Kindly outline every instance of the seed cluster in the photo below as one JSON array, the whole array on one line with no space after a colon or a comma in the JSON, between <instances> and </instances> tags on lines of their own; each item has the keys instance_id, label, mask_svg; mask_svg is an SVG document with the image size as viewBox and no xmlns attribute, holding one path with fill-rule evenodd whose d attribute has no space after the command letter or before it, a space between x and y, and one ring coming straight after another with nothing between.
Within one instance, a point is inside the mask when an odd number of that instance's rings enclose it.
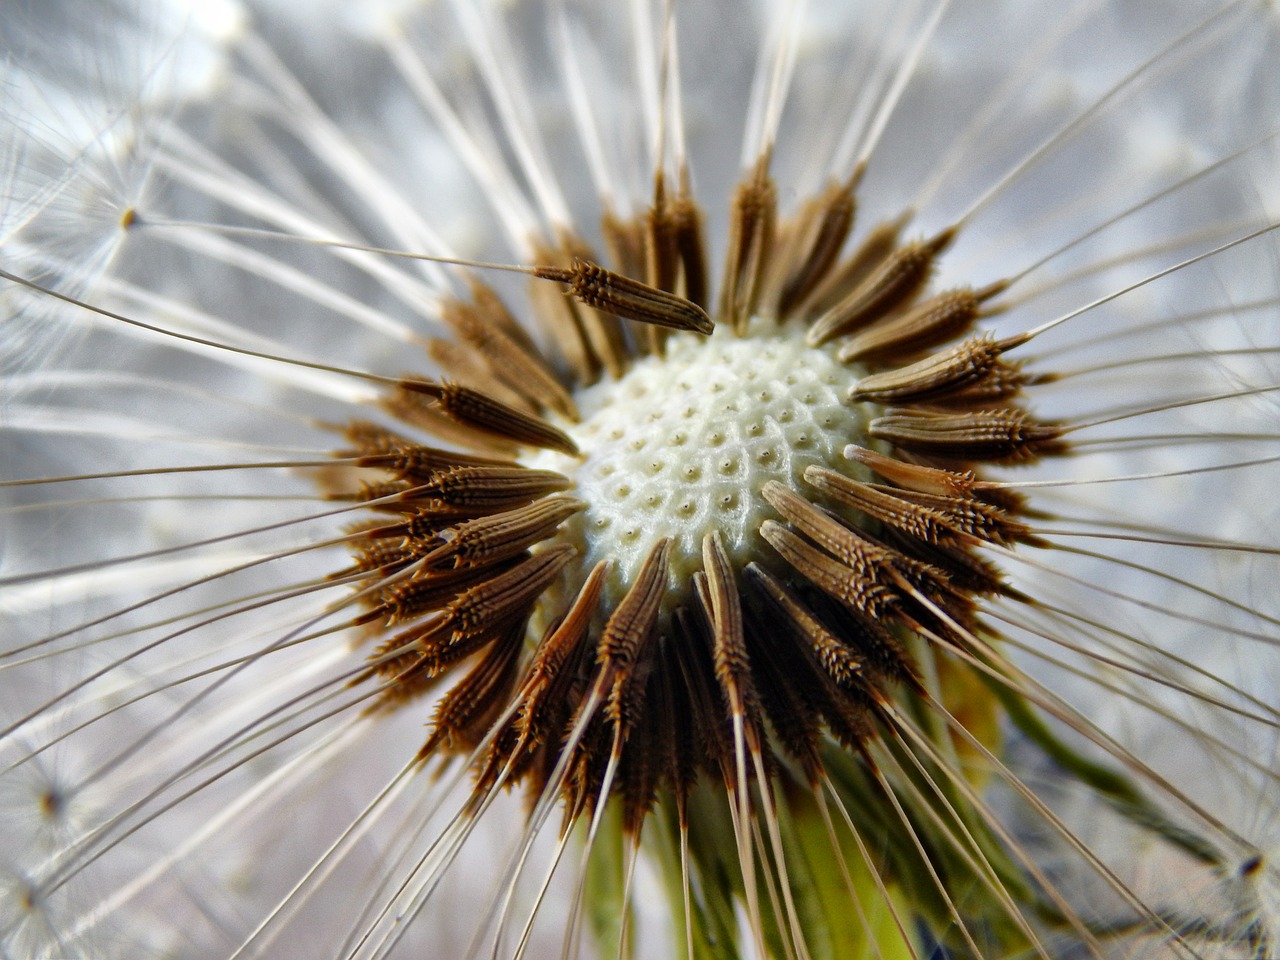
<instances>
[{"instance_id":1,"label":"seed cluster","mask_svg":"<svg viewBox=\"0 0 1280 960\"><path fill-rule=\"evenodd\" d=\"M956 232L902 242L902 221L874 227L851 253L840 256L853 222L856 176L827 190L780 223L766 155L747 176L733 199L731 241L712 336L703 323L705 269L695 205L686 194L670 199L660 177L650 214L631 223L605 222L616 272L598 266L580 242L569 240L533 272L538 316L561 354L546 360L497 298L482 285L445 312L456 339L433 343L432 355L457 381L406 379L386 404L394 415L474 453L451 452L377 425L353 425L344 454L377 478L342 496L366 499L378 517L353 531L363 624L375 643L367 671L383 707L400 706L459 673L437 700L422 758L472 753L477 807L490 791L521 782L541 801L560 799L569 823L619 796L628 832L637 835L657 797L673 797L683 829L691 789L704 777L741 802L746 767L772 777L791 765L816 784L832 741L863 757L886 724L900 690L928 697L910 649L920 641L963 658L987 658L996 632L978 621L977 599L1008 592L994 563L978 551L1036 542L1015 498L979 476L982 463L1018 463L1065 450L1061 427L1039 422L1018 401L1031 376L1006 356L1026 341L967 334L1003 285L925 293L932 267Z\"/></svg>"},{"instance_id":2,"label":"seed cluster","mask_svg":"<svg viewBox=\"0 0 1280 960\"><path fill-rule=\"evenodd\" d=\"M550 453L528 458L529 465L558 465L574 478L575 493L589 505L567 528L564 535L584 552L574 576L606 559L613 561L612 583L630 583L657 539L668 538L674 543L669 564L671 584L685 583L701 565L704 534L718 530L729 556L739 565L763 554L760 527L769 510L759 493L768 480L796 486L807 466L837 463L849 438L865 434L870 407L847 398L848 373L827 351L808 348L799 337L760 320L749 337L737 338L725 329L708 340L685 335L668 340L663 357L641 358L620 381L598 384L581 392L582 422L566 429L583 453L579 463Z\"/></svg>"}]
</instances>

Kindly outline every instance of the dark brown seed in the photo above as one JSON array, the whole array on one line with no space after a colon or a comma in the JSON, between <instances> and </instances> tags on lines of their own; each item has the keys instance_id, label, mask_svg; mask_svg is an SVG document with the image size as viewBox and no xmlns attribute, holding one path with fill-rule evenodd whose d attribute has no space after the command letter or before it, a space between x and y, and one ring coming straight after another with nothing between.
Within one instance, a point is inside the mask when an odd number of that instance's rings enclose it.
<instances>
[{"instance_id":1,"label":"dark brown seed","mask_svg":"<svg viewBox=\"0 0 1280 960\"><path fill-rule=\"evenodd\" d=\"M672 204L671 215L674 229L675 245L681 268L682 293L684 297L704 310L708 308L708 285L705 242L703 236L703 216L696 202L689 193L686 183Z\"/></svg>"},{"instance_id":2,"label":"dark brown seed","mask_svg":"<svg viewBox=\"0 0 1280 960\"><path fill-rule=\"evenodd\" d=\"M372 594L369 600L372 608L354 621L356 626L377 621L383 627L388 627L441 611L466 590L498 576L515 565L515 559L485 568L468 568L407 577L388 585ZM401 545L408 549L416 549L413 545Z\"/></svg>"},{"instance_id":3,"label":"dark brown seed","mask_svg":"<svg viewBox=\"0 0 1280 960\"><path fill-rule=\"evenodd\" d=\"M898 243L899 236L909 219L907 214L894 220L877 224L866 236L849 258L837 265L792 312L806 320L826 312L846 297L891 255Z\"/></svg>"},{"instance_id":4,"label":"dark brown seed","mask_svg":"<svg viewBox=\"0 0 1280 960\"><path fill-rule=\"evenodd\" d=\"M478 512L504 509L528 502L551 493L566 490L572 484L568 478L554 471L534 470L516 466L459 466L439 471L424 482L419 488L424 496L436 499L450 507L472 509Z\"/></svg>"},{"instance_id":5,"label":"dark brown seed","mask_svg":"<svg viewBox=\"0 0 1280 960\"><path fill-rule=\"evenodd\" d=\"M863 558L855 558L856 568L851 568L774 521L766 520L761 528L762 535L795 570L818 587L860 615L875 620L891 618L902 601L895 586L882 565ZM853 550L844 550L847 555Z\"/></svg>"},{"instance_id":6,"label":"dark brown seed","mask_svg":"<svg viewBox=\"0 0 1280 960\"><path fill-rule=\"evenodd\" d=\"M858 360L879 360L899 356L910 356L937 347L966 332L979 317L982 303L1005 288L1005 284L997 283L976 292L968 287L944 291L855 335L840 347L836 357L846 363Z\"/></svg>"},{"instance_id":7,"label":"dark brown seed","mask_svg":"<svg viewBox=\"0 0 1280 960\"><path fill-rule=\"evenodd\" d=\"M864 662L862 657L841 640L778 579L753 562L747 566L747 574L796 638L805 644L826 673L839 688L846 689L860 689Z\"/></svg>"},{"instance_id":8,"label":"dark brown seed","mask_svg":"<svg viewBox=\"0 0 1280 960\"><path fill-rule=\"evenodd\" d=\"M676 295L615 273L588 260L575 257L569 269L542 267L536 269L535 276L566 284L582 303L621 318L682 331L692 331L708 335L714 330L714 325L705 312L697 304Z\"/></svg>"},{"instance_id":9,"label":"dark brown seed","mask_svg":"<svg viewBox=\"0 0 1280 960\"><path fill-rule=\"evenodd\" d=\"M911 299L927 281L936 257L954 239L956 228L949 228L929 239L907 244L892 253L846 297L817 319L809 329L806 339L811 346L816 346L865 326Z\"/></svg>"},{"instance_id":10,"label":"dark brown seed","mask_svg":"<svg viewBox=\"0 0 1280 960\"><path fill-rule=\"evenodd\" d=\"M419 762L425 762L440 748L453 752L475 748L483 738L489 725L504 706L513 686L521 655L526 627L525 620L518 620L500 634L480 661L462 678L455 683L436 705L431 722L431 731L417 758Z\"/></svg>"},{"instance_id":11,"label":"dark brown seed","mask_svg":"<svg viewBox=\"0 0 1280 960\"><path fill-rule=\"evenodd\" d=\"M784 635L762 636L759 621L749 621L745 634L748 655L754 667L753 682L764 714L781 749L797 758L810 785L820 782L823 765L820 758L821 726L819 707L821 700L820 684L803 652Z\"/></svg>"},{"instance_id":12,"label":"dark brown seed","mask_svg":"<svg viewBox=\"0 0 1280 960\"><path fill-rule=\"evenodd\" d=\"M654 545L629 589L606 622L598 644L598 660L603 669L629 669L634 666L637 650L655 626L661 602L666 589L672 540L664 537Z\"/></svg>"},{"instance_id":13,"label":"dark brown seed","mask_svg":"<svg viewBox=\"0 0 1280 960\"><path fill-rule=\"evenodd\" d=\"M490 516L469 520L441 532L440 539L446 541L426 557L426 566L437 568L442 566L461 567L489 564L518 554L534 544L550 537L558 526L575 513L587 507L584 502L563 496L550 496L523 507Z\"/></svg>"},{"instance_id":14,"label":"dark brown seed","mask_svg":"<svg viewBox=\"0 0 1280 960\"><path fill-rule=\"evenodd\" d=\"M942 598L949 595L945 574L871 539L868 535L850 527L781 484L771 480L762 491L767 501L800 531L840 561L856 575L864 578L869 588L883 588L881 596L903 591L907 586L931 598ZM868 614L878 616L884 611L867 610Z\"/></svg>"},{"instance_id":15,"label":"dark brown seed","mask_svg":"<svg viewBox=\"0 0 1280 960\"><path fill-rule=\"evenodd\" d=\"M442 410L437 400L424 391L421 378L408 377L380 401L381 407L396 418L430 435L436 440L464 449L473 450L495 457L513 458L519 451L521 445L488 431L477 430L450 417ZM412 387L404 386L406 380Z\"/></svg>"},{"instance_id":16,"label":"dark brown seed","mask_svg":"<svg viewBox=\"0 0 1280 960\"><path fill-rule=\"evenodd\" d=\"M392 574L418 558L411 546L403 543L389 540L375 540L361 539L352 545L352 551L355 556L355 563L343 570L330 575L326 579L334 580L341 579L356 573L377 573L383 577Z\"/></svg>"},{"instance_id":17,"label":"dark brown seed","mask_svg":"<svg viewBox=\"0 0 1280 960\"><path fill-rule=\"evenodd\" d=\"M480 430L519 444L551 449L571 455L579 453L577 447L567 435L539 418L523 413L467 387L445 381L439 383L423 380L400 380L402 389L432 397L446 416L460 424Z\"/></svg>"},{"instance_id":18,"label":"dark brown seed","mask_svg":"<svg viewBox=\"0 0 1280 960\"><path fill-rule=\"evenodd\" d=\"M514 620L527 617L534 602L551 585L575 552L570 545L558 545L532 556L513 567L462 592L442 610L440 619L414 640L425 656L424 670L439 672L473 653Z\"/></svg>"},{"instance_id":19,"label":"dark brown seed","mask_svg":"<svg viewBox=\"0 0 1280 960\"><path fill-rule=\"evenodd\" d=\"M702 601L711 622L715 675L732 716L741 716L746 724L748 735L758 749L761 732L761 705L752 677L750 660L746 642L741 601L735 580L732 564L717 530L704 536L703 547L704 576L696 581Z\"/></svg>"},{"instance_id":20,"label":"dark brown seed","mask_svg":"<svg viewBox=\"0 0 1280 960\"><path fill-rule=\"evenodd\" d=\"M654 807L660 785L672 783L676 761L673 754L677 738L670 676L666 664L659 661L648 674L641 702L639 727L627 741L622 763L623 829L627 837L638 838L645 820ZM657 660L663 657L660 649L653 656Z\"/></svg>"},{"instance_id":21,"label":"dark brown seed","mask_svg":"<svg viewBox=\"0 0 1280 960\"><path fill-rule=\"evenodd\" d=\"M442 319L462 342L481 358L489 376L528 400L553 410L570 419L577 419L576 409L569 394L537 352L506 333L502 327L493 323L490 314L462 301L453 300L446 303L442 310Z\"/></svg>"},{"instance_id":22,"label":"dark brown seed","mask_svg":"<svg viewBox=\"0 0 1280 960\"><path fill-rule=\"evenodd\" d=\"M926 494L861 482L825 468L810 465L804 475L806 482L842 503L851 506L916 539L930 543L966 543L976 540L1006 546L1027 537L1029 531L1025 525L1010 518L998 507L975 499Z\"/></svg>"},{"instance_id":23,"label":"dark brown seed","mask_svg":"<svg viewBox=\"0 0 1280 960\"><path fill-rule=\"evenodd\" d=\"M572 545L560 544L539 552L511 569L467 590L447 606L445 614L455 631L476 630L483 626L503 622L512 615L525 611L554 580L576 552Z\"/></svg>"},{"instance_id":24,"label":"dark brown seed","mask_svg":"<svg viewBox=\"0 0 1280 960\"><path fill-rule=\"evenodd\" d=\"M884 540L887 545L922 563L943 571L951 584L959 591L966 591L976 595L1022 597L1004 583L1001 571L995 564L980 556L971 547L939 543L933 544L912 538L891 529L884 532ZM948 611L953 619L963 620L969 612L970 604L958 597L948 604Z\"/></svg>"},{"instance_id":25,"label":"dark brown seed","mask_svg":"<svg viewBox=\"0 0 1280 960\"><path fill-rule=\"evenodd\" d=\"M752 171L735 189L730 213L729 240L718 312L734 331L741 332L756 311L770 266L776 227L776 187L768 171L772 157L767 150L758 160Z\"/></svg>"},{"instance_id":26,"label":"dark brown seed","mask_svg":"<svg viewBox=\"0 0 1280 960\"><path fill-rule=\"evenodd\" d=\"M690 731L694 738L693 746L699 764L722 776L730 777L733 763L732 737L727 716L723 706L723 695L716 679L712 650L715 642L710 635L709 614L706 623L700 614L680 607L673 618L676 656L692 721Z\"/></svg>"},{"instance_id":27,"label":"dark brown seed","mask_svg":"<svg viewBox=\"0 0 1280 960\"><path fill-rule=\"evenodd\" d=\"M971 338L945 351L900 368L862 378L848 393L849 401L878 403L882 405L922 403L940 399L980 383L991 375L1003 353L1025 342L1028 338L1026 334L997 341L988 335Z\"/></svg>"},{"instance_id":28,"label":"dark brown seed","mask_svg":"<svg viewBox=\"0 0 1280 960\"><path fill-rule=\"evenodd\" d=\"M367 455L357 459L356 466L386 470L410 481L427 479L446 469L467 466L514 466L513 461L496 458L482 457L416 444L406 444L404 447L386 452Z\"/></svg>"},{"instance_id":29,"label":"dark brown seed","mask_svg":"<svg viewBox=\"0 0 1280 960\"><path fill-rule=\"evenodd\" d=\"M777 307L779 317L785 319L807 298L830 273L853 226L856 210L855 190L862 173L860 169L845 183L830 183L822 194L810 202L797 218L792 227L793 241L788 246L787 276L783 280Z\"/></svg>"},{"instance_id":30,"label":"dark brown seed","mask_svg":"<svg viewBox=\"0 0 1280 960\"><path fill-rule=\"evenodd\" d=\"M1036 423L1025 411L1013 409L996 409L967 413L943 413L923 411L893 411L872 421L868 432L873 437L925 456L936 456L963 461L1026 462L1043 455L1062 452L1062 428L1056 425Z\"/></svg>"}]
</instances>

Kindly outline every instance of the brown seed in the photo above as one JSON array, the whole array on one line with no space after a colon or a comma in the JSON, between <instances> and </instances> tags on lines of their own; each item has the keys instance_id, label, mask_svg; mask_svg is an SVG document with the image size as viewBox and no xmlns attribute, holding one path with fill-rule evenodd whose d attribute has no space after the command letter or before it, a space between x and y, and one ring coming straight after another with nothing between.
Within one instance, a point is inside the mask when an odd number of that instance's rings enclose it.
<instances>
[{"instance_id":1,"label":"brown seed","mask_svg":"<svg viewBox=\"0 0 1280 960\"><path fill-rule=\"evenodd\" d=\"M949 228L929 239L907 244L892 253L847 296L821 316L810 327L806 339L811 346L817 346L868 324L911 299L927 281L936 257L954 238L957 229Z\"/></svg>"},{"instance_id":2,"label":"brown seed","mask_svg":"<svg viewBox=\"0 0 1280 960\"><path fill-rule=\"evenodd\" d=\"M678 608L673 619L675 653L685 698L692 721L690 732L698 764L727 777L733 762L732 738L728 718L723 707L723 695L716 678L712 653L714 641L710 634L709 620L686 608Z\"/></svg>"},{"instance_id":3,"label":"brown seed","mask_svg":"<svg viewBox=\"0 0 1280 960\"><path fill-rule=\"evenodd\" d=\"M484 625L503 622L513 614L527 609L552 582L577 551L569 544L559 544L535 554L511 569L467 590L447 606L445 614L456 631L477 629Z\"/></svg>"},{"instance_id":4,"label":"brown seed","mask_svg":"<svg viewBox=\"0 0 1280 960\"><path fill-rule=\"evenodd\" d=\"M761 622L754 618L745 625L746 649L753 667L753 684L775 740L782 749L798 760L810 785L820 782L823 766L820 755L822 730L819 705L824 701L821 678L816 675L805 652L784 634L763 635Z\"/></svg>"},{"instance_id":5,"label":"brown seed","mask_svg":"<svg viewBox=\"0 0 1280 960\"><path fill-rule=\"evenodd\" d=\"M549 538L558 526L575 513L586 508L585 502L562 496L549 496L522 507L490 516L469 520L442 531L439 538L446 541L425 557L426 566L437 568L448 565L455 568L492 563L520 553L533 544Z\"/></svg>"},{"instance_id":6,"label":"brown seed","mask_svg":"<svg viewBox=\"0 0 1280 960\"><path fill-rule=\"evenodd\" d=\"M440 619L414 639L413 644L424 652L426 671L438 672L469 655L490 640L495 631L503 629L515 619L526 617L534 602L551 584L576 552L570 545L558 545L534 555L507 570L463 591L442 610Z\"/></svg>"},{"instance_id":7,"label":"brown seed","mask_svg":"<svg viewBox=\"0 0 1280 960\"><path fill-rule=\"evenodd\" d=\"M609 310L585 303L576 303L571 299L561 296L561 302L575 311L590 349L611 377L616 379L622 376L630 365L632 352L629 344L626 326ZM577 236L567 231L560 231L558 254L550 260L537 260L561 267L573 267L578 261L595 263L597 258L588 246Z\"/></svg>"},{"instance_id":8,"label":"brown seed","mask_svg":"<svg viewBox=\"0 0 1280 960\"><path fill-rule=\"evenodd\" d=\"M363 420L354 420L339 428L347 441L353 445L353 449L339 450L334 456L342 458L394 453L416 446L414 441L385 427L381 424Z\"/></svg>"},{"instance_id":9,"label":"brown seed","mask_svg":"<svg viewBox=\"0 0 1280 960\"><path fill-rule=\"evenodd\" d=\"M420 763L426 761L440 748L453 752L474 748L483 738L492 719L503 707L512 688L520 661L526 627L525 620L518 620L500 634L480 661L462 678L455 683L436 705L431 722L431 731L417 758Z\"/></svg>"},{"instance_id":10,"label":"brown seed","mask_svg":"<svg viewBox=\"0 0 1280 960\"><path fill-rule=\"evenodd\" d=\"M565 672L579 657L586 644L592 619L604 587L609 565L603 560L592 569L564 617L538 645L520 688L521 709L515 722L521 740L536 744L544 743L551 733L547 721L547 704L554 699L554 694L567 689L568 679Z\"/></svg>"},{"instance_id":11,"label":"brown seed","mask_svg":"<svg viewBox=\"0 0 1280 960\"><path fill-rule=\"evenodd\" d=\"M680 192L672 203L671 214L674 230L675 245L681 268L682 295L705 311L708 305L708 280L706 264L706 251L703 233L703 215L695 200L688 192L687 185L683 185Z\"/></svg>"},{"instance_id":12,"label":"brown seed","mask_svg":"<svg viewBox=\"0 0 1280 960\"><path fill-rule=\"evenodd\" d=\"M576 419L577 413L569 394L537 351L506 333L502 326L494 323L492 318L493 304L489 304L489 313L459 300L447 301L442 310L442 319L462 342L477 356L481 358L490 377L528 400L553 410L570 419Z\"/></svg>"},{"instance_id":13,"label":"brown seed","mask_svg":"<svg viewBox=\"0 0 1280 960\"><path fill-rule=\"evenodd\" d=\"M806 468L803 478L817 489L846 505L851 506L915 539L930 543L965 543L975 540L1005 545L1027 537L1028 527L1012 519L998 507L975 499L926 494L861 482L817 465Z\"/></svg>"},{"instance_id":14,"label":"brown seed","mask_svg":"<svg viewBox=\"0 0 1280 960\"><path fill-rule=\"evenodd\" d=\"M574 302L562 295L560 291L534 277L529 285L529 296L536 315L549 334L575 381L582 386L597 383L603 366L601 359L593 349L585 325L585 318ZM558 264L562 259L549 251L542 251L543 262ZM621 374L609 371L610 375L615 377Z\"/></svg>"},{"instance_id":15,"label":"brown seed","mask_svg":"<svg viewBox=\"0 0 1280 960\"><path fill-rule=\"evenodd\" d=\"M850 545L840 551L852 559L855 565L851 567L808 543L791 531L772 520L766 520L761 528L762 535L792 567L815 585L859 614L874 620L885 620L893 617L901 602L897 589L887 574L885 565L872 558L855 556L856 545Z\"/></svg>"},{"instance_id":16,"label":"brown seed","mask_svg":"<svg viewBox=\"0 0 1280 960\"><path fill-rule=\"evenodd\" d=\"M521 446L515 442L487 430L478 430L451 417L444 412L437 400L422 387L424 381L416 377L407 377L381 401L380 406L401 421L411 425L430 435L435 439L462 448L481 451L496 457L514 458Z\"/></svg>"},{"instance_id":17,"label":"brown seed","mask_svg":"<svg viewBox=\"0 0 1280 960\"><path fill-rule=\"evenodd\" d=\"M1014 409L995 409L968 413L952 413L900 410L872 420L868 431L871 436L919 454L968 461L1027 462L1041 455L1061 452L1062 428L1056 425L1036 423L1025 411Z\"/></svg>"},{"instance_id":18,"label":"brown seed","mask_svg":"<svg viewBox=\"0 0 1280 960\"><path fill-rule=\"evenodd\" d=\"M495 375L492 365L474 345L436 338L430 338L425 341L426 354L450 380L480 392L514 409L530 414L537 413L537 403L522 392L513 388Z\"/></svg>"},{"instance_id":19,"label":"brown seed","mask_svg":"<svg viewBox=\"0 0 1280 960\"><path fill-rule=\"evenodd\" d=\"M385 452L368 454L357 459L356 466L386 470L410 481L430 478L442 470L464 466L489 466L498 467L515 465L509 460L469 455L461 452L446 450L418 444L407 443L402 447Z\"/></svg>"},{"instance_id":20,"label":"brown seed","mask_svg":"<svg viewBox=\"0 0 1280 960\"><path fill-rule=\"evenodd\" d=\"M451 507L472 509L481 512L503 509L534 500L547 494L567 489L572 484L568 478L554 471L534 470L518 466L458 466L438 471L423 483L420 489L424 496L434 498Z\"/></svg>"},{"instance_id":21,"label":"brown seed","mask_svg":"<svg viewBox=\"0 0 1280 960\"><path fill-rule=\"evenodd\" d=\"M371 657L372 666L353 681L353 685L365 682L376 676L384 680L384 686L378 692L378 698L369 709L369 712L379 712L399 707L432 691L442 679L440 675L423 669L424 657L417 650L408 650L397 655L391 652L403 646L396 637L377 647Z\"/></svg>"},{"instance_id":22,"label":"brown seed","mask_svg":"<svg viewBox=\"0 0 1280 960\"><path fill-rule=\"evenodd\" d=\"M847 458L864 465L880 476L908 489L948 496L967 497L972 496L977 480L973 471L958 472L910 463L855 445L851 444L844 448L843 455Z\"/></svg>"},{"instance_id":23,"label":"brown seed","mask_svg":"<svg viewBox=\"0 0 1280 960\"><path fill-rule=\"evenodd\" d=\"M485 568L466 568L454 571L435 572L403 578L376 591L370 598L371 609L354 620L354 624L360 625L377 621L384 628L407 622L422 616L440 612L466 590L490 579L513 567L517 561L513 559L508 562L501 562ZM408 550L421 549L406 543L401 546Z\"/></svg>"},{"instance_id":24,"label":"brown seed","mask_svg":"<svg viewBox=\"0 0 1280 960\"><path fill-rule=\"evenodd\" d=\"M752 678L749 653L747 648L741 601L738 592L731 560L724 548L719 532L713 531L704 537L703 546L704 575L696 580L703 606L710 618L713 642L713 660L716 677L732 717L741 716L746 724L748 737L757 751L762 735L759 695Z\"/></svg>"},{"instance_id":25,"label":"brown seed","mask_svg":"<svg viewBox=\"0 0 1280 960\"><path fill-rule=\"evenodd\" d=\"M396 479L376 482L360 481L355 490L326 493L325 500L360 503L400 496L413 489L413 485L409 481ZM409 508L402 504L393 503L381 504L370 508L395 511Z\"/></svg>"},{"instance_id":26,"label":"brown seed","mask_svg":"<svg viewBox=\"0 0 1280 960\"><path fill-rule=\"evenodd\" d=\"M630 276L639 276L645 274L645 221L639 217L633 217L625 220L620 218L610 209L606 209L601 222L601 230L609 260L615 272Z\"/></svg>"},{"instance_id":27,"label":"brown seed","mask_svg":"<svg viewBox=\"0 0 1280 960\"><path fill-rule=\"evenodd\" d=\"M852 402L870 402L884 405L922 403L942 398L980 383L990 375L1003 353L1027 341L1026 334L997 341L988 335L971 338L945 351L900 368L862 378L847 394Z\"/></svg>"},{"instance_id":28,"label":"brown seed","mask_svg":"<svg viewBox=\"0 0 1280 960\"><path fill-rule=\"evenodd\" d=\"M945 575L875 541L868 535L848 526L782 484L770 480L762 492L766 500L800 531L870 583L900 589L905 582L931 596L945 596Z\"/></svg>"},{"instance_id":29,"label":"brown seed","mask_svg":"<svg viewBox=\"0 0 1280 960\"><path fill-rule=\"evenodd\" d=\"M793 242L787 245L787 274L783 279L778 298L777 312L780 318L786 318L807 298L830 273L853 226L856 210L855 190L862 174L861 166L845 183L833 182L800 213L792 227Z\"/></svg>"},{"instance_id":30,"label":"brown seed","mask_svg":"<svg viewBox=\"0 0 1280 960\"><path fill-rule=\"evenodd\" d=\"M1006 284L997 282L978 292L966 287L942 292L855 335L842 345L836 356L842 363L871 359L880 360L901 355L910 356L938 346L967 331L979 316L982 303L1004 289Z\"/></svg>"},{"instance_id":31,"label":"brown seed","mask_svg":"<svg viewBox=\"0 0 1280 960\"><path fill-rule=\"evenodd\" d=\"M858 689L863 668L863 659L832 632L778 579L753 562L747 568L747 574L793 634L806 645L826 673L839 688Z\"/></svg>"},{"instance_id":32,"label":"brown seed","mask_svg":"<svg viewBox=\"0 0 1280 960\"><path fill-rule=\"evenodd\" d=\"M872 228L855 250L846 260L838 264L794 309L793 313L807 320L826 312L847 296L890 256L898 243L899 236L909 219L907 214L894 220L883 222Z\"/></svg>"},{"instance_id":33,"label":"brown seed","mask_svg":"<svg viewBox=\"0 0 1280 960\"><path fill-rule=\"evenodd\" d=\"M621 318L682 331L692 331L708 335L714 330L714 325L703 309L689 300L613 272L593 262L575 257L569 269L540 267L535 270L535 276L566 284L581 302Z\"/></svg>"},{"instance_id":34,"label":"brown seed","mask_svg":"<svg viewBox=\"0 0 1280 960\"><path fill-rule=\"evenodd\" d=\"M659 788L665 782L671 782L675 761L672 755L674 745L677 741L670 678L664 664L658 664L643 680L644 691L639 699L639 725L627 740L621 769L624 835L634 840L638 838L646 818L656 803Z\"/></svg>"},{"instance_id":35,"label":"brown seed","mask_svg":"<svg viewBox=\"0 0 1280 960\"><path fill-rule=\"evenodd\" d=\"M776 230L776 187L768 171L772 156L767 150L757 161L752 171L735 189L730 213L728 249L723 273L718 315L728 321L734 331L741 332L756 311L770 266Z\"/></svg>"},{"instance_id":36,"label":"brown seed","mask_svg":"<svg viewBox=\"0 0 1280 960\"><path fill-rule=\"evenodd\" d=\"M456 422L520 444L552 449L572 456L578 453L577 447L569 437L558 429L538 418L514 409L470 388L445 381L438 383L425 380L402 379L399 384L403 389L432 397L445 415Z\"/></svg>"},{"instance_id":37,"label":"brown seed","mask_svg":"<svg viewBox=\"0 0 1280 960\"><path fill-rule=\"evenodd\" d=\"M670 205L667 199L664 173L660 169L655 176L654 199L644 218L645 281L648 285L667 292L676 293L679 268L679 262L675 239L675 226Z\"/></svg>"},{"instance_id":38,"label":"brown seed","mask_svg":"<svg viewBox=\"0 0 1280 960\"><path fill-rule=\"evenodd\" d=\"M471 306L479 315L486 326L495 329L535 357L549 370L552 366L543 358L534 341L525 328L510 312L503 301L491 287L472 274L468 276Z\"/></svg>"},{"instance_id":39,"label":"brown seed","mask_svg":"<svg viewBox=\"0 0 1280 960\"><path fill-rule=\"evenodd\" d=\"M666 589L672 540L663 537L651 549L629 589L607 620L598 644L598 660L603 669L629 669L634 666L636 652L656 623L661 602Z\"/></svg>"}]
</instances>

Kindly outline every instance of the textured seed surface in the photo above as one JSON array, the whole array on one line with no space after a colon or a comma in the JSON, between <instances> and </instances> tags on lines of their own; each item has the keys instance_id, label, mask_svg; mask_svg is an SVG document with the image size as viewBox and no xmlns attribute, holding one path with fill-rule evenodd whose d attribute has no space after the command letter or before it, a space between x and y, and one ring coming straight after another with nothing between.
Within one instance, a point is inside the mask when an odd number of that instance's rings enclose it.
<instances>
[{"instance_id":1,"label":"textured seed surface","mask_svg":"<svg viewBox=\"0 0 1280 960\"><path fill-rule=\"evenodd\" d=\"M807 347L798 328L752 330L757 335L738 339L727 328L708 339L688 334L670 338L665 357L640 360L622 381L585 390L579 398L583 421L567 429L585 456L579 463L544 452L526 460L529 466L548 466L566 473L573 481L572 495L589 505L564 528L583 554L575 564L585 571L604 558L616 561L612 584L631 582L655 541L663 537L672 538L671 584L685 584L701 564L702 538L713 529L720 532L726 552L737 566L769 550L757 533L763 519L774 515L759 493L769 479L796 488L806 466L840 464L843 445L865 434L868 407L850 403L843 397L851 374L825 351Z\"/></svg>"}]
</instances>

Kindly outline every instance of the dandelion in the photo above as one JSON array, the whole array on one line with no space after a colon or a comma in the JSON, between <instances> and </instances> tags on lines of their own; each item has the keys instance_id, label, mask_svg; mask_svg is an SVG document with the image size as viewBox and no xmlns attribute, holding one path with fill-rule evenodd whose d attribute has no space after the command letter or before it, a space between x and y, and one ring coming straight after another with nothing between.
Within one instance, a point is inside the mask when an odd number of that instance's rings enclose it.
<instances>
[{"instance_id":1,"label":"dandelion","mask_svg":"<svg viewBox=\"0 0 1280 960\"><path fill-rule=\"evenodd\" d=\"M1280 19L1264 2L1025 6L646 3L391 4L306 17L270 4L186 8L101 8L105 31L53 6L11 26L0 271L5 308L3 617L5 881L0 936L5 956L520 956L855 957L1269 957L1280 947L1275 838L1264 817L1276 774L1275 440Z\"/></svg>"}]
</instances>

